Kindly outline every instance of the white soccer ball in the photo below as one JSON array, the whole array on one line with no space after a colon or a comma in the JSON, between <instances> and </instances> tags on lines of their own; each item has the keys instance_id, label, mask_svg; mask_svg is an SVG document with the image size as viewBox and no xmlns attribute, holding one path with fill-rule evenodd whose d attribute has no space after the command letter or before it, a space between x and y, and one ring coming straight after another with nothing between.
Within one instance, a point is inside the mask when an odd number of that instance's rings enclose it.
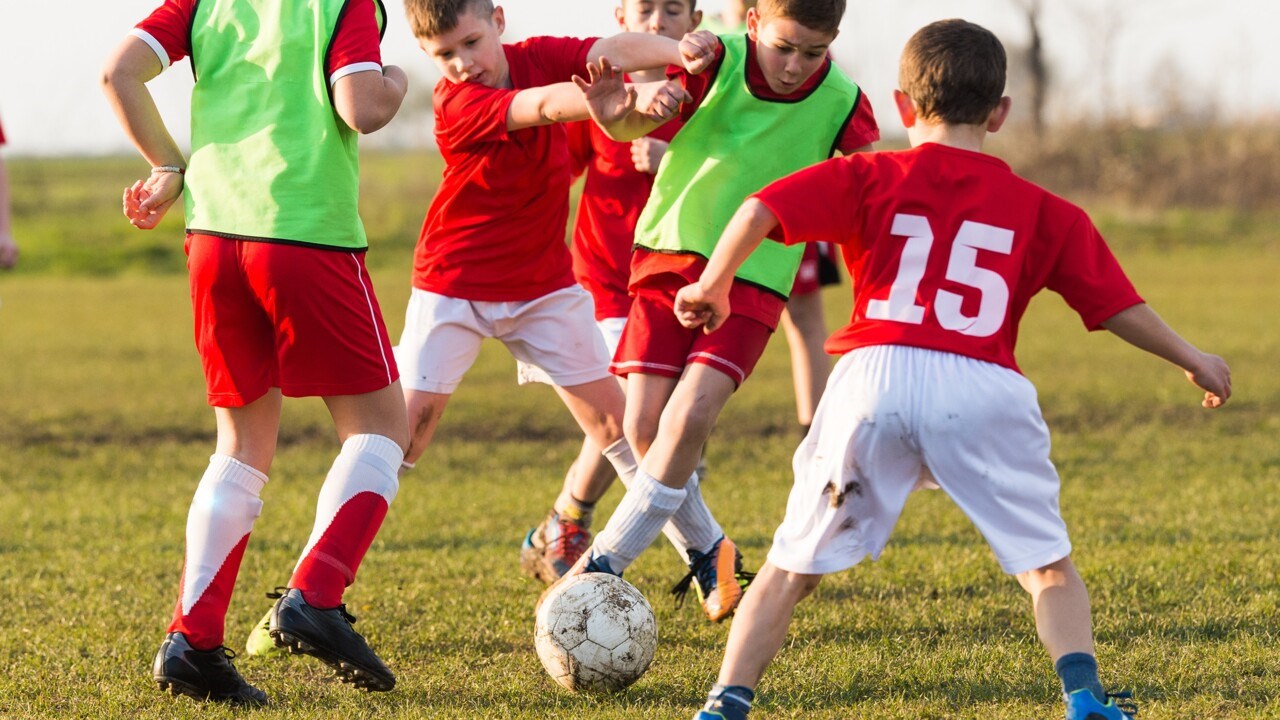
<instances>
[{"instance_id":1,"label":"white soccer ball","mask_svg":"<svg viewBox=\"0 0 1280 720\"><path fill-rule=\"evenodd\" d=\"M632 684L644 674L654 657L657 641L656 619L649 603L637 589L621 578L607 573L584 573L552 588L542 600L536 612L535 648L545 669L556 682L573 692L602 693L618 692Z\"/></svg>"}]
</instances>

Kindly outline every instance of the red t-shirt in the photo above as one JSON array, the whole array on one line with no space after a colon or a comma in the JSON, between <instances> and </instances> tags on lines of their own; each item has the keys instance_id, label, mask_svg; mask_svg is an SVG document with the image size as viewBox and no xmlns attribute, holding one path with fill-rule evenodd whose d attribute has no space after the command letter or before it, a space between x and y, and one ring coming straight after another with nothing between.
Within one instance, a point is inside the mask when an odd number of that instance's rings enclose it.
<instances>
[{"instance_id":1,"label":"red t-shirt","mask_svg":"<svg viewBox=\"0 0 1280 720\"><path fill-rule=\"evenodd\" d=\"M326 71L331 85L345 75L367 70L381 70L380 39L374 1L352 3L341 17L328 53ZM198 0L167 0L134 28L131 34L143 40L155 51L165 68L191 54L190 33L192 16Z\"/></svg>"},{"instance_id":2,"label":"red t-shirt","mask_svg":"<svg viewBox=\"0 0 1280 720\"><path fill-rule=\"evenodd\" d=\"M652 189L654 175L636 170L632 159L631 144L614 141L594 122L586 121L567 125L570 153L576 170L585 166L586 179L575 222L572 247L573 272L577 282L593 294L596 319L627 317L632 302L628 292L633 241L637 222ZM684 121L675 119L666 123L649 135L654 139L670 142Z\"/></svg>"},{"instance_id":3,"label":"red t-shirt","mask_svg":"<svg viewBox=\"0 0 1280 720\"><path fill-rule=\"evenodd\" d=\"M0 126L0 145L2 145L6 142L2 126Z\"/></svg>"},{"instance_id":4,"label":"red t-shirt","mask_svg":"<svg viewBox=\"0 0 1280 720\"><path fill-rule=\"evenodd\" d=\"M646 277L666 273L677 273L692 282L696 282L707 262L698 255L658 253L637 247L632 259L631 280L633 288L641 286ZM775 330L785 304L783 299L771 292L746 283L734 281L733 311L763 322ZM864 93L860 93L856 106L842 132L837 149L847 155L879 140L879 132L872 108ZM786 99L803 98L813 91L824 79L831 60L828 55L821 67L791 95L778 95L771 90L756 58L755 44L747 40L746 74L748 86L753 94L764 99ZM711 88L724 60L724 48L722 44L717 47L716 57L711 67L697 75L690 75L682 69L671 68L667 76L680 80L694 100L681 106L681 120L688 121L700 106Z\"/></svg>"},{"instance_id":5,"label":"red t-shirt","mask_svg":"<svg viewBox=\"0 0 1280 720\"><path fill-rule=\"evenodd\" d=\"M827 352L841 354L862 346L893 344L927 348L971 357L1018 370L1014 356L1019 322L1032 296L1045 287L1060 294L1092 331L1111 316L1142 301L1084 210L1015 175L1004 162L988 155L929 143L907 151L860 154L826 161L779 180L755 195L780 219L773 238L785 243L825 240L840 244L854 287L854 308L850 324L834 333L827 342Z\"/></svg>"},{"instance_id":6,"label":"red t-shirt","mask_svg":"<svg viewBox=\"0 0 1280 720\"><path fill-rule=\"evenodd\" d=\"M435 137L445 164L442 182L428 210L415 252L414 287L439 294L475 301L527 301L574 284L569 250L564 241L572 169L563 125L557 124L507 131L506 112L518 90L570 81L574 74L584 75L588 52L596 39L536 37L504 48L514 89L493 88L477 83L454 83L441 78L434 91Z\"/></svg>"}]
</instances>

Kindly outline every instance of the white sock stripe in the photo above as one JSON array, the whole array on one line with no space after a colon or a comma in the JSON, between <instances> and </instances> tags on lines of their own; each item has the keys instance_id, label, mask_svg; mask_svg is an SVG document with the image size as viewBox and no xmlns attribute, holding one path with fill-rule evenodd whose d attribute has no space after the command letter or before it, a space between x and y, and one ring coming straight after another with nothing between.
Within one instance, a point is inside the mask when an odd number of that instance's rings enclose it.
<instances>
[{"instance_id":1,"label":"white sock stripe","mask_svg":"<svg viewBox=\"0 0 1280 720\"><path fill-rule=\"evenodd\" d=\"M672 488L664 485L653 476L641 469L637 473L632 487L628 489L628 493L636 492L639 497L647 500L656 507L673 511L679 508L687 494L685 488Z\"/></svg>"},{"instance_id":2,"label":"white sock stripe","mask_svg":"<svg viewBox=\"0 0 1280 720\"><path fill-rule=\"evenodd\" d=\"M404 458L404 452L400 445L386 436L375 434L359 434L350 436L343 444L341 452L345 454L356 453L376 458L386 465L388 473L394 475L402 465Z\"/></svg>"}]
</instances>

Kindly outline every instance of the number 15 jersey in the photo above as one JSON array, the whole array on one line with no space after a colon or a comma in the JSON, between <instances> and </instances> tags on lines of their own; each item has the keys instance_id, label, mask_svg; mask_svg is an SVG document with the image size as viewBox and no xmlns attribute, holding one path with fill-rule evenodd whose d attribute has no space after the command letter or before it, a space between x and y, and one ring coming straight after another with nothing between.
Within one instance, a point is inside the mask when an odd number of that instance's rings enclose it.
<instances>
[{"instance_id":1,"label":"number 15 jersey","mask_svg":"<svg viewBox=\"0 0 1280 720\"><path fill-rule=\"evenodd\" d=\"M841 355L859 347L892 344L927 348L976 358L1017 370L1014 352L1019 322L1032 296L1045 287L1060 294L1092 331L1115 314L1142 301L1085 211L1014 174L1006 164L990 155L934 144L925 144L907 151L856 154L823 162L783 178L754 195L780 219L772 238L787 244L824 240L839 244L853 283L854 305L850 323L833 334L826 343L827 352Z\"/></svg>"}]
</instances>

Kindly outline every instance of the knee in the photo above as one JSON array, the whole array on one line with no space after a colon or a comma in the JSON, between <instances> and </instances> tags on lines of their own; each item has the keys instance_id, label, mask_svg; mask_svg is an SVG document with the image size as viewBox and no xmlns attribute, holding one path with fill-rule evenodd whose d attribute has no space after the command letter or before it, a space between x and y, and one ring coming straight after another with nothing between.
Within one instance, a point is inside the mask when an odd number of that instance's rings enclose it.
<instances>
[{"instance_id":1,"label":"knee","mask_svg":"<svg viewBox=\"0 0 1280 720\"><path fill-rule=\"evenodd\" d=\"M638 413L634 414L628 413L624 420L624 433L634 452L639 456L645 455L656 437L658 426L658 416Z\"/></svg>"},{"instance_id":2,"label":"knee","mask_svg":"<svg viewBox=\"0 0 1280 720\"><path fill-rule=\"evenodd\" d=\"M704 405L699 403L693 403L687 404L682 403L668 405L661 418L661 424L672 432L680 439L681 443L690 442L695 442L700 445L706 441L715 425L716 415Z\"/></svg>"},{"instance_id":3,"label":"knee","mask_svg":"<svg viewBox=\"0 0 1280 720\"><path fill-rule=\"evenodd\" d=\"M1034 596L1039 595L1045 589L1064 586L1070 583L1077 576L1069 558L1064 558L1041 567L1021 573L1016 576L1023 589Z\"/></svg>"},{"instance_id":4,"label":"knee","mask_svg":"<svg viewBox=\"0 0 1280 720\"><path fill-rule=\"evenodd\" d=\"M785 584L788 594L792 596L795 602L798 602L809 596L818 587L823 575L816 575L787 572L785 576Z\"/></svg>"}]
</instances>

